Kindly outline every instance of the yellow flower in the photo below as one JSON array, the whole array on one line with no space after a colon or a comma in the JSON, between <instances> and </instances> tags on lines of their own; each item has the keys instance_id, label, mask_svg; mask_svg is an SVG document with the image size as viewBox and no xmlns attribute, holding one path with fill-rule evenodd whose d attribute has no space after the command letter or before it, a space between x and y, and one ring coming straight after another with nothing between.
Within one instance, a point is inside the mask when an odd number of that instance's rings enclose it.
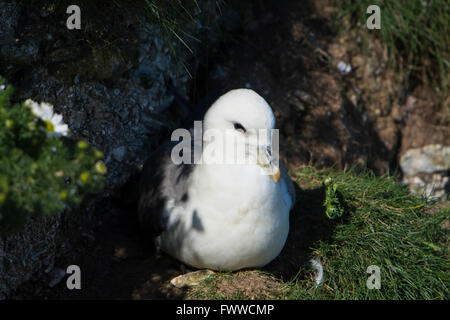
<instances>
[{"instance_id":1,"label":"yellow flower","mask_svg":"<svg viewBox=\"0 0 450 320\"><path fill-rule=\"evenodd\" d=\"M5 123L6 128L12 128L14 124L14 121L10 119L7 119L5 122Z\"/></svg>"},{"instance_id":2,"label":"yellow flower","mask_svg":"<svg viewBox=\"0 0 450 320\"><path fill-rule=\"evenodd\" d=\"M98 173L103 175L104 174L107 172L107 168L106 167L102 161L97 161L95 165L95 169Z\"/></svg>"},{"instance_id":3,"label":"yellow flower","mask_svg":"<svg viewBox=\"0 0 450 320\"><path fill-rule=\"evenodd\" d=\"M83 172L80 176L80 180L84 183L86 183L88 181L89 177L89 173L87 172Z\"/></svg>"},{"instance_id":4,"label":"yellow flower","mask_svg":"<svg viewBox=\"0 0 450 320\"><path fill-rule=\"evenodd\" d=\"M104 155L103 152L97 149L95 149L94 154L97 159L103 158Z\"/></svg>"},{"instance_id":5,"label":"yellow flower","mask_svg":"<svg viewBox=\"0 0 450 320\"><path fill-rule=\"evenodd\" d=\"M84 141L79 141L77 145L78 147L79 148L83 150L87 148L88 146L88 144Z\"/></svg>"},{"instance_id":6,"label":"yellow flower","mask_svg":"<svg viewBox=\"0 0 450 320\"><path fill-rule=\"evenodd\" d=\"M53 133L55 130L55 128L52 122L48 120L45 121L46 126L46 130L50 133Z\"/></svg>"}]
</instances>

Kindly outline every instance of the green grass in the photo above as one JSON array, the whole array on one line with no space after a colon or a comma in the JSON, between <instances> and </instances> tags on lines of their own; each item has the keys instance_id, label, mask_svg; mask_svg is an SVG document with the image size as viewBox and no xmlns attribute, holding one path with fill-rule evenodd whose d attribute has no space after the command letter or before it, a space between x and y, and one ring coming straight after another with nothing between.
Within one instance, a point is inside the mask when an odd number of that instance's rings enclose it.
<instances>
[{"instance_id":1,"label":"green grass","mask_svg":"<svg viewBox=\"0 0 450 320\"><path fill-rule=\"evenodd\" d=\"M179 57L180 51L173 46L173 41L180 44L191 54L195 54L190 43L195 42L199 43L202 41L195 36L188 30L199 21L202 25L201 29L210 30L210 25L204 23L199 20L199 14L202 10L198 0L187 1L177 0L141 0L134 3L143 9L147 18L150 22L159 26L165 37L171 53L179 63L181 63L192 79L192 75L184 63ZM209 5L213 5L215 9L210 11L220 13L223 0L217 0L215 1L210 1ZM124 0L115 0L116 3Z\"/></svg>"},{"instance_id":2,"label":"green grass","mask_svg":"<svg viewBox=\"0 0 450 320\"><path fill-rule=\"evenodd\" d=\"M320 241L312 248L321 257L325 275L324 283L316 289L312 288L309 280L299 278L290 282L292 290L288 298L315 299L439 299L448 298L449 274L448 243L448 231L441 226L450 218L448 209L433 210L433 205L425 199L410 195L406 189L396 183L393 177L377 177L369 172L358 175L350 173L335 173L310 169L305 172L299 172L297 176L300 182L311 175L320 180L330 177L337 185L345 200L345 205L349 208L345 218L338 222L329 241ZM366 270L369 265L378 265L381 270L381 290L369 290L366 286L367 277Z\"/></svg>"},{"instance_id":3,"label":"green grass","mask_svg":"<svg viewBox=\"0 0 450 320\"><path fill-rule=\"evenodd\" d=\"M147 16L154 23L158 24L168 37L175 39L181 43L189 52L193 53L193 51L183 38L188 37L197 41L199 41L185 30L187 23L195 23L195 10L201 10L197 1L196 0L184 3L180 0L163 1L159 0L143 0L142 3Z\"/></svg>"},{"instance_id":4,"label":"green grass","mask_svg":"<svg viewBox=\"0 0 450 320\"><path fill-rule=\"evenodd\" d=\"M178 0L115 0L111 1L91 0L79 0L76 4L80 7L82 14L82 34L84 39L89 39L91 43L97 45L104 42L108 45L114 44L123 35L124 30L114 25L121 17L121 13L127 12L127 16L143 25L149 23L159 28L165 45L169 48L171 55L175 58L177 63L181 63L191 77L191 75L184 62L185 58L195 54L195 43L201 43L200 39L193 35L211 31L213 15L220 15L224 0L212 0L203 3L197 0L186 1ZM44 1L40 0L33 3L33 11L55 12L59 14L57 21L67 18L66 9L72 2L68 0L62 0Z\"/></svg>"},{"instance_id":5,"label":"green grass","mask_svg":"<svg viewBox=\"0 0 450 320\"><path fill-rule=\"evenodd\" d=\"M334 2L337 9L336 21L341 28L343 19L349 18L351 25L346 27L355 28L359 21L370 42L370 37L380 37L386 45L393 61L397 67L412 76L418 76L424 79L429 79L440 87L444 96L448 90L448 78L450 64L449 51L449 42L450 4L446 0L412 1L403 0L399 1L346 0ZM365 28L366 21L369 16L366 12L367 7L373 4L379 5L381 10L381 30L369 30Z\"/></svg>"},{"instance_id":6,"label":"green grass","mask_svg":"<svg viewBox=\"0 0 450 320\"><path fill-rule=\"evenodd\" d=\"M312 190L323 187L323 181L330 178L337 187L345 211L343 216L329 221L333 224L332 234L311 244L311 254L319 257L324 267L324 279L322 284L316 288L312 269L300 266L298 274L294 278L282 280L279 276L276 281L277 285L268 292L259 293L258 298L279 299L448 299L449 276L448 229L443 227L444 223L450 219L450 209L408 193L407 189L396 182L391 176L377 177L370 172L356 174L352 172L337 172L330 170L316 170L311 167L294 173L293 178L303 190ZM233 273L218 273L204 283L191 291L191 297L207 299L222 298L251 298L249 293L243 296L242 292L223 294L222 285L229 282L229 277L233 277ZM381 271L381 289L367 289L366 282L369 276L366 272L369 265L377 265ZM255 271L242 271L235 274L242 278L242 273ZM302 202L308 199L301 197ZM294 234L297 230L290 229Z\"/></svg>"},{"instance_id":7,"label":"green grass","mask_svg":"<svg viewBox=\"0 0 450 320\"><path fill-rule=\"evenodd\" d=\"M183 3L181 0L172 0L168 1L158 0L142 0L138 2L143 9L147 18L152 23L158 25L165 37L165 42L167 43L171 53L178 63L180 63L192 79L191 73L183 61L179 57L180 51L175 49L173 42L179 43L192 55L193 51L187 40L199 42L200 40L191 35L187 30L187 24L195 24L195 10L201 10L197 1L195 0Z\"/></svg>"}]
</instances>

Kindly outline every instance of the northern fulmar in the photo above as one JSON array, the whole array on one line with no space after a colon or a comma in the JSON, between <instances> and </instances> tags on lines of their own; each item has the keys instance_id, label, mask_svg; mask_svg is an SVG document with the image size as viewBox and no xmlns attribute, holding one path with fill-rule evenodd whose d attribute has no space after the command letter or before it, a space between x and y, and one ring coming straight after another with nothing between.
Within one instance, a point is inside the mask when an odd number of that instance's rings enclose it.
<instances>
[{"instance_id":1,"label":"northern fulmar","mask_svg":"<svg viewBox=\"0 0 450 320\"><path fill-rule=\"evenodd\" d=\"M248 89L234 89L221 96L207 111L203 120L203 133L198 141L202 147L199 159L193 163L179 163L173 160L173 142L159 147L144 165L139 187L138 218L143 231L155 240L156 246L173 257L190 266L201 269L226 270L236 270L244 268L265 266L279 255L286 241L289 230L289 213L295 202L294 186L284 167L273 162L272 143L272 135L267 139L261 139L259 132L272 132L275 127L275 117L269 104L255 91ZM211 155L211 150L225 150L221 155L223 161L205 161L206 157ZM231 152L223 146L230 142L243 153ZM206 132L217 132L222 139L212 139ZM247 161L239 161L243 155Z\"/></svg>"}]
</instances>

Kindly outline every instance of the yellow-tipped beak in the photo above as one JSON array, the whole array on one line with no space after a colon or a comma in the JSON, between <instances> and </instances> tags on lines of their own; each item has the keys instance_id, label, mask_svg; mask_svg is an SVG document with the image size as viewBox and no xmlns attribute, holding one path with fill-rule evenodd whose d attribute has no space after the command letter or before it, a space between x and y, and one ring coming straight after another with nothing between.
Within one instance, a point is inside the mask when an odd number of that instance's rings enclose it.
<instances>
[{"instance_id":1,"label":"yellow-tipped beak","mask_svg":"<svg viewBox=\"0 0 450 320\"><path fill-rule=\"evenodd\" d=\"M280 179L281 176L279 167L273 164L271 164L270 154L268 154L266 149L260 148L262 149L258 149L257 163L272 180L273 182L278 183Z\"/></svg>"},{"instance_id":2,"label":"yellow-tipped beak","mask_svg":"<svg viewBox=\"0 0 450 320\"><path fill-rule=\"evenodd\" d=\"M272 170L275 172L269 175L272 180L276 183L279 182L281 174L280 173L280 169L278 167L274 166L273 168L272 166Z\"/></svg>"}]
</instances>

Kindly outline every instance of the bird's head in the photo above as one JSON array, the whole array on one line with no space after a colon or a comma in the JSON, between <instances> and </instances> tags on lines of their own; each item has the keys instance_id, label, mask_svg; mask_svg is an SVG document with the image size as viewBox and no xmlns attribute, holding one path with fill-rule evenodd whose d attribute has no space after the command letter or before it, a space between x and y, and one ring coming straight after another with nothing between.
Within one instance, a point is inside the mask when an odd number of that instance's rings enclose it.
<instances>
[{"instance_id":1,"label":"bird's head","mask_svg":"<svg viewBox=\"0 0 450 320\"><path fill-rule=\"evenodd\" d=\"M271 108L264 98L251 89L236 89L228 92L220 97L209 109L205 115L203 125L203 137L204 149L212 147L225 150L223 159L237 161L240 163L243 161L253 161L258 165L263 168L263 172L271 177L274 182L278 182L280 178L280 173L278 165L278 141L274 141L275 117Z\"/></svg>"}]
</instances>

